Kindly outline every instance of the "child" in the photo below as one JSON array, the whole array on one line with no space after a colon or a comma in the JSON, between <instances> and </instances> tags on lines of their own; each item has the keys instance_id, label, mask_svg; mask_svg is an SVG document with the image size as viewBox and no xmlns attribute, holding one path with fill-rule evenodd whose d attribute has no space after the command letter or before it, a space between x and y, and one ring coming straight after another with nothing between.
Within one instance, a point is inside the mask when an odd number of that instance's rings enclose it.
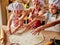
<instances>
[{"instance_id":1,"label":"child","mask_svg":"<svg viewBox=\"0 0 60 45\"><path fill-rule=\"evenodd\" d=\"M17 31L23 24L24 20L23 19L24 15L22 15L22 12L24 8L20 3L16 2L12 4L13 6L13 15L12 13L8 22L8 30L10 33L13 33ZM12 28L14 28L13 32L12 30ZM11 32L11 31L12 31L12 32Z\"/></svg>"},{"instance_id":2,"label":"child","mask_svg":"<svg viewBox=\"0 0 60 45\"><path fill-rule=\"evenodd\" d=\"M32 21L34 17L38 16L38 12L42 9L40 9L40 5L39 2L33 10L30 18L29 21L30 23ZM40 20L37 20L35 23L34 21L33 28L35 28L41 25L41 24Z\"/></svg>"},{"instance_id":3,"label":"child","mask_svg":"<svg viewBox=\"0 0 60 45\"><path fill-rule=\"evenodd\" d=\"M40 19L35 21L34 24L30 24L30 21L31 23L33 19L39 15L39 11L40 13L42 6L41 8L42 4L41 5L42 1L40 4L39 0L34 0L35 4L35 6L31 13L30 12L29 18L29 22L27 26L26 25L26 30L27 30L31 27L32 28L36 28L40 26L41 24L41 23ZM30 26L29 27L29 25L30 25ZM27 29L27 27L28 27L28 28Z\"/></svg>"},{"instance_id":4,"label":"child","mask_svg":"<svg viewBox=\"0 0 60 45\"><path fill-rule=\"evenodd\" d=\"M60 14L59 10L60 6L59 3L60 5L60 0L49 0L49 12L48 12L45 14L44 15L47 22L48 23L35 29L33 32L34 36L35 34L39 34L41 30L45 30L43 29L50 31L60 32Z\"/></svg>"}]
</instances>

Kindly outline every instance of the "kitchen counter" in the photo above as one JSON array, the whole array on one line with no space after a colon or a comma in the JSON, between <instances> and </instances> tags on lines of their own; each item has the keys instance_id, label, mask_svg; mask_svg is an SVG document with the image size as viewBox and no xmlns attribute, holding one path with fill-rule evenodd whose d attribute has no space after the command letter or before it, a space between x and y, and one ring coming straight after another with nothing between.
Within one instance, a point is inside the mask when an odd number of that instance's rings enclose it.
<instances>
[{"instance_id":1,"label":"kitchen counter","mask_svg":"<svg viewBox=\"0 0 60 45\"><path fill-rule=\"evenodd\" d=\"M43 45L47 42L49 42L50 39L55 37L56 39L60 39L60 33L56 32L45 31L41 31L45 38L43 42L40 44ZM8 38L9 34L7 37L7 45L11 44L10 43ZM0 45L1 45L1 44L0 43Z\"/></svg>"}]
</instances>

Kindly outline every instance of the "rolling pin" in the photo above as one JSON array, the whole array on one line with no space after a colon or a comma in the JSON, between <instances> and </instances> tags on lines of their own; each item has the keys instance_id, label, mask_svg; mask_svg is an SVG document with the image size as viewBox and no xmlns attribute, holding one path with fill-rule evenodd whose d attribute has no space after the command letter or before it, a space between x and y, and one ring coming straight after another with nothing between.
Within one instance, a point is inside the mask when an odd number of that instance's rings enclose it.
<instances>
[{"instance_id":1,"label":"rolling pin","mask_svg":"<svg viewBox=\"0 0 60 45\"><path fill-rule=\"evenodd\" d=\"M5 32L2 27L1 32L1 38L0 38L2 45L5 45Z\"/></svg>"}]
</instances>

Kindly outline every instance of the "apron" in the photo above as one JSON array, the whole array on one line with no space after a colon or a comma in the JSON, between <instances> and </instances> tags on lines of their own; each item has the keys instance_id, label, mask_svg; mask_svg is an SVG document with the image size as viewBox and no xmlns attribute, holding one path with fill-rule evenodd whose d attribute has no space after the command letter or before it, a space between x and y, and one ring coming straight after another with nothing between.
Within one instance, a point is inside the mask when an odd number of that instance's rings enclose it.
<instances>
[{"instance_id":1,"label":"apron","mask_svg":"<svg viewBox=\"0 0 60 45\"><path fill-rule=\"evenodd\" d=\"M39 20L36 21L36 23L35 21L31 27L36 28L40 26L41 25L41 21ZM35 8L32 12L33 16L32 14L33 18L39 15L38 14L39 11L36 11ZM29 22L33 21L29 19L29 21L27 22Z\"/></svg>"},{"instance_id":2,"label":"apron","mask_svg":"<svg viewBox=\"0 0 60 45\"><path fill-rule=\"evenodd\" d=\"M53 15L49 13L47 17L48 17L47 23L53 22L57 20L60 20L60 14L58 14L58 18L56 19L54 15L53 17ZM59 32L60 32L60 24L57 24L57 25L50 27L44 30L50 31Z\"/></svg>"}]
</instances>

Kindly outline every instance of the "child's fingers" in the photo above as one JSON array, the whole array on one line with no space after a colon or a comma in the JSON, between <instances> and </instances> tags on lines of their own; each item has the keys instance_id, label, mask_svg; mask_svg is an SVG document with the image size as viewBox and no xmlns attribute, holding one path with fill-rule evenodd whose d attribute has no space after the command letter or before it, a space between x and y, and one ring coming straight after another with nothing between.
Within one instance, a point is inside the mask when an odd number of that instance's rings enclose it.
<instances>
[{"instance_id":1,"label":"child's fingers","mask_svg":"<svg viewBox=\"0 0 60 45\"><path fill-rule=\"evenodd\" d=\"M14 32L10 33L12 34L16 33Z\"/></svg>"},{"instance_id":2,"label":"child's fingers","mask_svg":"<svg viewBox=\"0 0 60 45\"><path fill-rule=\"evenodd\" d=\"M11 28L10 28L8 29L7 29L6 33L11 34Z\"/></svg>"},{"instance_id":3,"label":"child's fingers","mask_svg":"<svg viewBox=\"0 0 60 45\"><path fill-rule=\"evenodd\" d=\"M34 32L33 35L39 35L40 32Z\"/></svg>"},{"instance_id":4,"label":"child's fingers","mask_svg":"<svg viewBox=\"0 0 60 45\"><path fill-rule=\"evenodd\" d=\"M17 30L14 30L10 33L14 34Z\"/></svg>"},{"instance_id":5,"label":"child's fingers","mask_svg":"<svg viewBox=\"0 0 60 45\"><path fill-rule=\"evenodd\" d=\"M25 31L29 30L29 28L26 28Z\"/></svg>"},{"instance_id":6,"label":"child's fingers","mask_svg":"<svg viewBox=\"0 0 60 45\"><path fill-rule=\"evenodd\" d=\"M8 31L4 31L7 33L9 33L9 30L6 30Z\"/></svg>"},{"instance_id":7,"label":"child's fingers","mask_svg":"<svg viewBox=\"0 0 60 45\"><path fill-rule=\"evenodd\" d=\"M36 33L39 35L40 32Z\"/></svg>"},{"instance_id":8,"label":"child's fingers","mask_svg":"<svg viewBox=\"0 0 60 45\"><path fill-rule=\"evenodd\" d=\"M30 32L32 33L36 30L34 29Z\"/></svg>"},{"instance_id":9,"label":"child's fingers","mask_svg":"<svg viewBox=\"0 0 60 45\"><path fill-rule=\"evenodd\" d=\"M36 32L34 31L33 30L32 35L35 35Z\"/></svg>"},{"instance_id":10,"label":"child's fingers","mask_svg":"<svg viewBox=\"0 0 60 45\"><path fill-rule=\"evenodd\" d=\"M14 34L16 32L14 31L10 34Z\"/></svg>"},{"instance_id":11,"label":"child's fingers","mask_svg":"<svg viewBox=\"0 0 60 45\"><path fill-rule=\"evenodd\" d=\"M32 30L32 35L36 35L37 33L37 31L35 29L33 32Z\"/></svg>"},{"instance_id":12,"label":"child's fingers","mask_svg":"<svg viewBox=\"0 0 60 45\"><path fill-rule=\"evenodd\" d=\"M27 29L25 26L24 30L26 31Z\"/></svg>"},{"instance_id":13,"label":"child's fingers","mask_svg":"<svg viewBox=\"0 0 60 45\"><path fill-rule=\"evenodd\" d=\"M40 30L38 29L36 29L31 32L34 36L35 35L38 34L39 36Z\"/></svg>"},{"instance_id":14,"label":"child's fingers","mask_svg":"<svg viewBox=\"0 0 60 45\"><path fill-rule=\"evenodd\" d=\"M11 31L8 30L4 33L11 34Z\"/></svg>"},{"instance_id":15,"label":"child's fingers","mask_svg":"<svg viewBox=\"0 0 60 45\"><path fill-rule=\"evenodd\" d=\"M27 28L26 26L24 30L29 30L30 28L30 26L27 26Z\"/></svg>"},{"instance_id":16,"label":"child's fingers","mask_svg":"<svg viewBox=\"0 0 60 45\"><path fill-rule=\"evenodd\" d=\"M32 35L34 35L39 34L37 32L33 32Z\"/></svg>"}]
</instances>

